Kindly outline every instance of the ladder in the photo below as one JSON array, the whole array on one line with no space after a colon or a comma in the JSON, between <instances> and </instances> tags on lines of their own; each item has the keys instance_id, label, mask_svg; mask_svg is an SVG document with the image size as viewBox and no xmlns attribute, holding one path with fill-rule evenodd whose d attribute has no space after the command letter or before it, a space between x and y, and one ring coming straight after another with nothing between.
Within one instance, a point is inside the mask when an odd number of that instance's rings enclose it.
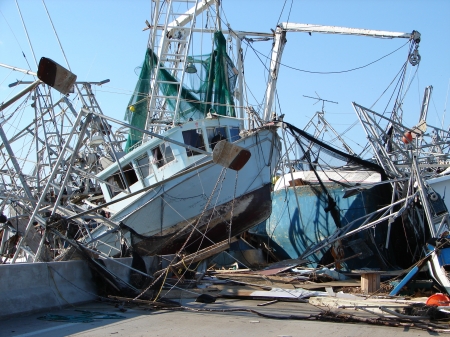
<instances>
[{"instance_id":1,"label":"ladder","mask_svg":"<svg viewBox=\"0 0 450 337\"><path fill-rule=\"evenodd\" d=\"M186 65L188 64L188 54L193 32L196 22L196 17L208 7L214 0L170 0L166 1L160 12L155 12L149 46L154 52L157 57L157 61L151 82L151 90L149 100L149 112L146 124L146 129L155 119L160 120L170 119L174 125L178 118ZM183 4L189 3L194 5L189 10L183 13L178 13L174 11L174 4L178 2ZM168 95L164 95L161 91L161 86L169 84L176 88L176 94ZM177 79L175 82L162 80L160 73L163 69L168 72ZM167 101L174 101L174 107L173 111L167 111ZM157 3L155 8L159 7Z\"/></svg>"}]
</instances>

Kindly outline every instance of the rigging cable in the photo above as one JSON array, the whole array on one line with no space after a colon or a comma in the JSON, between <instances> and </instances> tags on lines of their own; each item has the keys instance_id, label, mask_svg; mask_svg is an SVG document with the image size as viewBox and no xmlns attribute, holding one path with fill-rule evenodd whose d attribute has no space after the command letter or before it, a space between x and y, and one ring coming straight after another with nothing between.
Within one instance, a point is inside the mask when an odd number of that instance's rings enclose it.
<instances>
[{"instance_id":1,"label":"rigging cable","mask_svg":"<svg viewBox=\"0 0 450 337\"><path fill-rule=\"evenodd\" d=\"M27 29L25 23L23 19L22 13L21 13L19 5L17 0L15 0L18 11L22 22L22 24L24 28L31 51L37 68L38 65L36 57L31 43Z\"/></svg>"},{"instance_id":2,"label":"rigging cable","mask_svg":"<svg viewBox=\"0 0 450 337\"><path fill-rule=\"evenodd\" d=\"M286 4L287 0L285 0L281 11L278 19L277 24L280 22L281 17L284 10L284 8Z\"/></svg>"},{"instance_id":3,"label":"rigging cable","mask_svg":"<svg viewBox=\"0 0 450 337\"><path fill-rule=\"evenodd\" d=\"M289 22L289 20L292 8L293 2L293 0L291 0L291 5L289 10L287 22Z\"/></svg>"},{"instance_id":4,"label":"rigging cable","mask_svg":"<svg viewBox=\"0 0 450 337\"><path fill-rule=\"evenodd\" d=\"M404 44L398 48L391 52L367 64L362 66L350 69L339 71L322 72L318 71L311 71L297 68L278 62L279 65L283 66L296 71L314 74L325 74L323 75L332 74L338 74L345 73L362 69L367 67L391 55L399 50L409 43L409 41ZM255 49L251 46L250 46L255 52L256 53L260 54L265 57L267 57L265 55Z\"/></svg>"},{"instance_id":5,"label":"rigging cable","mask_svg":"<svg viewBox=\"0 0 450 337\"><path fill-rule=\"evenodd\" d=\"M397 77L404 77L405 72L407 64L407 60L402 66L399 71L392 80L387 87L381 94L377 100L373 103L369 109L372 109L383 96L391 86L394 82ZM397 81L397 83L385 108L383 114L387 111L387 108L390 103L395 92L397 87L399 84L400 78L399 81ZM370 144L366 144L366 145L363 149L358 156L360 157L370 148Z\"/></svg>"},{"instance_id":6,"label":"rigging cable","mask_svg":"<svg viewBox=\"0 0 450 337\"><path fill-rule=\"evenodd\" d=\"M70 71L71 71L71 69L69 63L67 59L63 48L57 33L51 18L47 8L44 0L42 0L42 2L48 16L49 20L51 24L57 40L61 50L63 54L63 56Z\"/></svg>"},{"instance_id":7,"label":"rigging cable","mask_svg":"<svg viewBox=\"0 0 450 337\"><path fill-rule=\"evenodd\" d=\"M31 69L31 67L20 43L17 38L17 37L9 24L9 23L3 13L0 10L0 12L9 28L16 41L19 46L21 52L28 66L28 69ZM34 74L33 77L35 77ZM12 72L14 69L11 71ZM8 75L9 77L9 74Z\"/></svg>"}]
</instances>

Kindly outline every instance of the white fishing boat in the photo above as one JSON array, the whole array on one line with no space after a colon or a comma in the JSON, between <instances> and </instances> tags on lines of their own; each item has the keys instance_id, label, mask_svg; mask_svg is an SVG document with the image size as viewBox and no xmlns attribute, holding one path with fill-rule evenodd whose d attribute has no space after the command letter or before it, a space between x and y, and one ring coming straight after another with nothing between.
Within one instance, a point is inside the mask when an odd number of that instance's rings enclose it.
<instances>
[{"instance_id":1,"label":"white fishing boat","mask_svg":"<svg viewBox=\"0 0 450 337\"><path fill-rule=\"evenodd\" d=\"M197 31L196 20L214 1L194 1L191 9L181 15L174 12L174 2L155 3L155 11L150 30L150 40L136 94L130 101L128 118L131 124L154 133L130 131L125 155L117 161L112 163L98 174L106 203L110 203L111 220L121 224L122 229L131 228L132 233L146 237L144 250L149 254L160 253L173 253L182 248L194 251L200 247L221 241L241 233L269 216L271 209L271 178L281 150L276 127L272 122L252 130L243 130L243 114L239 115L235 97L241 95L236 86L242 75L226 52L226 40L220 29L220 22L212 35L214 44L211 54L192 56L194 36ZM245 151L226 168L208 159L214 148L224 145L223 141L232 143ZM94 239L110 229L106 227L97 229L91 234ZM143 92L139 84L150 81L150 92ZM200 77L200 86L189 85ZM239 161L248 160L241 170ZM127 193L139 192L145 190L127 198ZM105 244L113 244L103 238Z\"/></svg>"},{"instance_id":2,"label":"white fishing boat","mask_svg":"<svg viewBox=\"0 0 450 337\"><path fill-rule=\"evenodd\" d=\"M55 259L70 259L76 241L91 251L107 256L121 256L126 249L139 250L141 254L172 253L195 250L235 236L267 218L271 211L271 182L281 149L278 127L271 117L264 120L259 119L256 127L251 114L246 118L243 88L243 66L241 57L230 58L227 53L227 44L234 43L239 51L243 33L228 30L222 32L219 14L214 18L215 26L205 29L196 24L202 15L210 15L208 9L218 3L210 1L189 1L189 10L180 12L180 2L185 9L186 1L153 1L152 19L148 24L149 40L136 89L126 109L126 123L104 115L91 89L91 85L101 85L106 82L76 82L76 76L50 59L42 58L37 72L38 80L30 84L21 94L2 105L2 111L23 96L40 89L45 83L63 94L61 99L49 109L45 109L49 94L36 95L36 116L55 116L53 122L41 123L44 130L35 146L42 158L38 160L36 182L26 178L19 165L15 166L23 189L10 188L16 198L24 194L29 200L23 201L15 214L9 214L10 224L15 215L23 217L26 223L12 258L13 262L25 251L30 251L29 260L40 261L49 245ZM36 227L43 233L38 250L29 250L25 237L36 234ZM82 101L82 108L77 111L68 97L72 92ZM44 129L60 124L66 128L51 131ZM58 243L46 245L50 236L56 236ZM8 225L9 237L18 231ZM43 159L49 165L38 165ZM67 242L73 242L69 250ZM198 48L194 42L202 43Z\"/></svg>"}]
</instances>

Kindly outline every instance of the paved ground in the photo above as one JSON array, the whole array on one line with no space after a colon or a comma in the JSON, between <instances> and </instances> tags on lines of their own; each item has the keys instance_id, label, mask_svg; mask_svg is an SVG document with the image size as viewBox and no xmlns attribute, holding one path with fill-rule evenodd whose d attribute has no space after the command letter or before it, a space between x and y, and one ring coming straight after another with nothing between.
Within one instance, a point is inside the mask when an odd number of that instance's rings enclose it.
<instances>
[{"instance_id":1,"label":"paved ground","mask_svg":"<svg viewBox=\"0 0 450 337\"><path fill-rule=\"evenodd\" d=\"M358 336L384 337L389 336L429 336L438 334L412 328L387 327L370 325L359 323L333 323L318 321L307 321L287 319L273 319L265 318L249 312L212 312L168 311L164 310L156 311L139 308L129 309L123 313L109 303L92 303L86 305L25 316L0 321L0 336L14 336L19 337L37 336L84 336L162 336L166 337L175 336L228 336L232 337L243 336L248 337L259 336L319 336L323 337ZM222 309L241 308L253 309L266 314L287 316L292 315L305 315L319 313L320 309L306 303L280 302L262 307L257 305L262 301L223 299L219 299L215 304L205 304L197 303L192 300L183 300L183 305L192 308ZM80 310L122 315L122 319L100 319L90 323L58 322L36 319L47 314L66 316L71 315L80 317ZM374 317L369 314L361 313L359 316ZM356 311L346 311L352 314Z\"/></svg>"}]
</instances>

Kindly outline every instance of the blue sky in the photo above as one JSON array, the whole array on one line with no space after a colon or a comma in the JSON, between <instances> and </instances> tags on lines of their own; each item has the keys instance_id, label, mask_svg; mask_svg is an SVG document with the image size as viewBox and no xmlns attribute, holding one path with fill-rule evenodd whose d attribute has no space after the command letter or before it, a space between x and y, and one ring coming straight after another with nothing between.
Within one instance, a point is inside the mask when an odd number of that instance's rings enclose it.
<instances>
[{"instance_id":1,"label":"blue sky","mask_svg":"<svg viewBox=\"0 0 450 337\"><path fill-rule=\"evenodd\" d=\"M412 0L404 1L371 0L361 1L345 0L341 1L223 0L223 20L236 30L269 32L279 22L293 22L341 26L402 32L419 31L422 35L419 51L422 58L418 71L410 66L406 79L411 82L405 101L404 110L406 124L412 126L417 122L424 90L429 84L434 87L428 119L429 124L438 125L442 122L450 78L450 47L448 35L450 31L450 1L441 0L421 1ZM137 78L135 70L142 63L148 38L148 31L144 32L145 20L150 20L150 0L101 0L89 1L45 0L46 4L73 72L78 75L78 80L99 81L109 78L111 82L97 89L98 98L105 114L122 119ZM314 113L321 108L321 104L304 97L319 94L322 98L340 103L325 105L326 116L336 130L344 131L358 119L351 105L352 100L368 108L374 104L394 78L406 59L408 47L404 46L392 55L361 70L338 74L312 74L281 67L278 83L279 110L286 115L285 120L299 127L304 126ZM363 37L297 33L288 33L282 64L307 71L328 72L341 71L363 66L399 48L407 42L403 39L386 40ZM36 67L15 2L11 0L1 0L0 5L0 63L36 71ZM40 0L18 0L37 60L44 56L66 65L43 5ZM244 44L246 81L255 98L249 103L260 104L264 96L271 41ZM17 80L32 80L32 77L0 67L0 103L20 91L19 87L11 89L7 85ZM346 140L357 153L366 142L362 127L358 124L345 134ZM373 108L381 112L385 110L391 90ZM445 129L450 125L450 116L446 116Z\"/></svg>"}]
</instances>

